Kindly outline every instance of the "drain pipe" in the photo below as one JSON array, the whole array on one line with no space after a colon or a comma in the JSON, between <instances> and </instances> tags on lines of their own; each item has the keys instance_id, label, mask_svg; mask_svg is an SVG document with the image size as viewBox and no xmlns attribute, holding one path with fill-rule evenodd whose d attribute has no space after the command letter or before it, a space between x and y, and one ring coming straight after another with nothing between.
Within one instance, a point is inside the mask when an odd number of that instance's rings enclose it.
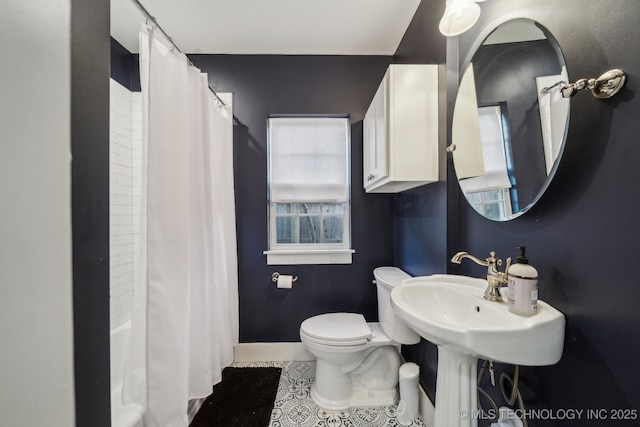
<instances>
[{"instance_id":1,"label":"drain pipe","mask_svg":"<svg viewBox=\"0 0 640 427\"><path fill-rule=\"evenodd\" d=\"M500 387L503 397L509 406L513 406L517 401L522 417L523 427L528 427L525 410L522 397L518 387L519 383L520 369L519 365L515 365L513 379L505 373L500 374ZM478 408L483 411L480 400L480 395L484 396L489 401L492 406L494 413L498 414L499 410L495 401L478 385L477 389L479 393L478 396ZM477 384L481 384L490 362L485 360L478 376ZM507 397L506 384L510 382L511 388L511 392L509 397Z\"/></svg>"}]
</instances>

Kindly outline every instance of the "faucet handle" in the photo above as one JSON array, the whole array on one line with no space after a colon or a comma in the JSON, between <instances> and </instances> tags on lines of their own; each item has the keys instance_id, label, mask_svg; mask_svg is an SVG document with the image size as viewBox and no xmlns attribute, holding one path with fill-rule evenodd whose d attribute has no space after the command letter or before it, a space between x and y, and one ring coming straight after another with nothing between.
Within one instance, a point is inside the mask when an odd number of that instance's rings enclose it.
<instances>
[{"instance_id":1,"label":"faucet handle","mask_svg":"<svg viewBox=\"0 0 640 427\"><path fill-rule=\"evenodd\" d=\"M496 266L496 267L500 267L504 264L503 263L502 259L498 258L496 258L496 254L495 250L490 252L490 256L491 257L487 258L487 262L491 265L492 264ZM506 261L506 266L504 272L506 273L508 270L510 266L512 261L511 257L508 257Z\"/></svg>"},{"instance_id":2,"label":"faucet handle","mask_svg":"<svg viewBox=\"0 0 640 427\"><path fill-rule=\"evenodd\" d=\"M510 267L512 262L512 258L510 257L508 257L506 261L506 266L504 271L506 275L507 272Z\"/></svg>"},{"instance_id":3,"label":"faucet handle","mask_svg":"<svg viewBox=\"0 0 640 427\"><path fill-rule=\"evenodd\" d=\"M498 274L498 282L503 285L506 285L508 282L508 270L511 265L512 260L509 256L506 261L506 266L503 272L498 271L497 276ZM501 259L499 264L497 265L502 265Z\"/></svg>"}]
</instances>

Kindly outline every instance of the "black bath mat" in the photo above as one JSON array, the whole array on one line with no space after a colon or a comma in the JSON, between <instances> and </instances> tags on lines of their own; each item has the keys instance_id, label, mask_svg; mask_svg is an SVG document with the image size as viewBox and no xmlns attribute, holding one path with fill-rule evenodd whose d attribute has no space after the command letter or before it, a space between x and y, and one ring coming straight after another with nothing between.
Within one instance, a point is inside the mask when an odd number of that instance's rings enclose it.
<instances>
[{"instance_id":1,"label":"black bath mat","mask_svg":"<svg viewBox=\"0 0 640 427\"><path fill-rule=\"evenodd\" d=\"M268 427L277 392L280 375L282 369L274 367L256 367L246 368L226 367L222 373L222 381L214 386L212 394L207 398L191 423L189 427Z\"/></svg>"}]
</instances>

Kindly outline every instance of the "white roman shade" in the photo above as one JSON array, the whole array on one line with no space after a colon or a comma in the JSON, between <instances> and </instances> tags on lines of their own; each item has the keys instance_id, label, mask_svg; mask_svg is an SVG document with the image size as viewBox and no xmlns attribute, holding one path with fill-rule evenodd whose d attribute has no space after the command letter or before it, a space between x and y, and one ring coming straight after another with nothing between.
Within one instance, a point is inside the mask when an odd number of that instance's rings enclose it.
<instances>
[{"instance_id":1,"label":"white roman shade","mask_svg":"<svg viewBox=\"0 0 640 427\"><path fill-rule=\"evenodd\" d=\"M269 146L270 201L279 203L312 201L341 202L348 202L349 121L346 117L336 118L320 117L279 117L269 119Z\"/></svg>"},{"instance_id":2,"label":"white roman shade","mask_svg":"<svg viewBox=\"0 0 640 427\"><path fill-rule=\"evenodd\" d=\"M461 188L465 194L479 192L511 188L511 184L508 173L503 134L501 111L499 106L478 107L478 112L479 124L485 173L477 177L460 180L460 184Z\"/></svg>"}]
</instances>

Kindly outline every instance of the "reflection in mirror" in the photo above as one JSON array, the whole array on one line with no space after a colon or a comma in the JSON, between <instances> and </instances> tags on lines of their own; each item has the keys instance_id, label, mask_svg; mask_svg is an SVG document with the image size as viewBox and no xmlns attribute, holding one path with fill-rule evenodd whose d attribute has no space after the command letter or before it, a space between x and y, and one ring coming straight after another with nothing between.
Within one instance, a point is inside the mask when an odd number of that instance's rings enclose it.
<instances>
[{"instance_id":1,"label":"reflection in mirror","mask_svg":"<svg viewBox=\"0 0 640 427\"><path fill-rule=\"evenodd\" d=\"M480 213L490 219L500 221L512 219L524 213L539 199L551 180L562 152L569 118L569 100L562 97L560 90L548 90L553 86L557 87L568 81L566 68L560 48L548 31L535 22L525 19L516 19L503 24L490 34L474 54L462 77L454 110L452 133L453 160L460 186L469 203Z\"/></svg>"}]
</instances>

